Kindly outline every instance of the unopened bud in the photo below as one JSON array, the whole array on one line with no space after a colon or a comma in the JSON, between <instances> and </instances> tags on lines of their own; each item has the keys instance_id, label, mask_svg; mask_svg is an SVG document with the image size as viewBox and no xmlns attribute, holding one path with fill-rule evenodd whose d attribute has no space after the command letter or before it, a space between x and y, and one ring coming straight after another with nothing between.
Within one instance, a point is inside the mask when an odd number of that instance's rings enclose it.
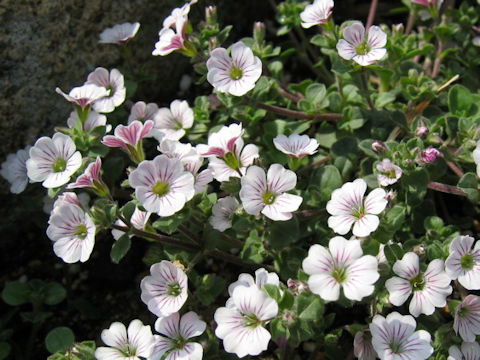
<instances>
[{"instance_id":1,"label":"unopened bud","mask_svg":"<svg viewBox=\"0 0 480 360\"><path fill-rule=\"evenodd\" d=\"M399 35L403 34L404 28L403 22L398 24L392 25L392 31L393 35Z\"/></svg>"},{"instance_id":2,"label":"unopened bud","mask_svg":"<svg viewBox=\"0 0 480 360\"><path fill-rule=\"evenodd\" d=\"M264 41L265 37L265 32L266 34L265 28L265 24L262 22L256 22L254 23L253 32L253 37L255 41L259 44L260 44Z\"/></svg>"},{"instance_id":3,"label":"unopened bud","mask_svg":"<svg viewBox=\"0 0 480 360\"><path fill-rule=\"evenodd\" d=\"M425 248L423 244L418 244L420 245L417 245L413 248L413 252L418 255L420 256L424 254L425 254Z\"/></svg>"},{"instance_id":4,"label":"unopened bud","mask_svg":"<svg viewBox=\"0 0 480 360\"><path fill-rule=\"evenodd\" d=\"M428 135L429 131L428 127L424 126L418 126L416 130L416 136L421 137L426 137Z\"/></svg>"},{"instance_id":5,"label":"unopened bud","mask_svg":"<svg viewBox=\"0 0 480 360\"><path fill-rule=\"evenodd\" d=\"M420 164L430 164L435 162L442 154L440 151L433 147L428 147L428 148L420 152L417 158L417 162Z\"/></svg>"},{"instance_id":6,"label":"unopened bud","mask_svg":"<svg viewBox=\"0 0 480 360\"><path fill-rule=\"evenodd\" d=\"M396 198L397 194L395 191L391 190L390 190L386 193L385 198L388 201L390 201Z\"/></svg>"},{"instance_id":7,"label":"unopened bud","mask_svg":"<svg viewBox=\"0 0 480 360\"><path fill-rule=\"evenodd\" d=\"M379 154L384 153L387 148L387 147L382 141L376 140L372 143L371 148L371 150L377 154Z\"/></svg>"},{"instance_id":8,"label":"unopened bud","mask_svg":"<svg viewBox=\"0 0 480 360\"><path fill-rule=\"evenodd\" d=\"M208 25L215 25L217 22L217 10L216 6L209 6L205 8L205 15L206 21Z\"/></svg>"}]
</instances>

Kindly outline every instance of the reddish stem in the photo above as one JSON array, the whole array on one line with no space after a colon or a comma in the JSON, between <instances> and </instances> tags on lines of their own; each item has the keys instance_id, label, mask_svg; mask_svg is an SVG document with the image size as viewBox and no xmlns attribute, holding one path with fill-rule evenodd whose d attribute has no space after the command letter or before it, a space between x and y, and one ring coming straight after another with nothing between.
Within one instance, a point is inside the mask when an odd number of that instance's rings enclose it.
<instances>
[{"instance_id":1,"label":"reddish stem","mask_svg":"<svg viewBox=\"0 0 480 360\"><path fill-rule=\"evenodd\" d=\"M332 120L332 121L344 118L343 114L334 113L320 114L309 114L299 111L282 108L277 106L260 103L256 107L279 114L286 116L291 117L302 119L313 120L317 119L322 120Z\"/></svg>"},{"instance_id":2,"label":"reddish stem","mask_svg":"<svg viewBox=\"0 0 480 360\"><path fill-rule=\"evenodd\" d=\"M436 182L431 182L426 186L430 189L441 192L457 195L462 196L466 196L466 194L460 189L455 186L445 184Z\"/></svg>"},{"instance_id":3,"label":"reddish stem","mask_svg":"<svg viewBox=\"0 0 480 360\"><path fill-rule=\"evenodd\" d=\"M378 0L372 0L370 7L370 8L366 25L366 31L368 31L368 30L373 23L375 16L378 4Z\"/></svg>"}]
</instances>

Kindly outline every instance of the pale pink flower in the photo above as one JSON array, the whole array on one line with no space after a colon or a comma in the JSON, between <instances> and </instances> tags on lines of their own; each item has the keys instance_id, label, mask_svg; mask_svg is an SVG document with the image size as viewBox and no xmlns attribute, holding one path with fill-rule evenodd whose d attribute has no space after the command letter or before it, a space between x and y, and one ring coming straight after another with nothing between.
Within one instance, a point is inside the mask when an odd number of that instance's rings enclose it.
<instances>
[{"instance_id":1,"label":"pale pink flower","mask_svg":"<svg viewBox=\"0 0 480 360\"><path fill-rule=\"evenodd\" d=\"M6 159L1 165L0 174L11 184L10 189L11 193L18 194L23 192L27 185L29 180L27 173L26 163L29 158L29 152L32 146L28 146L24 149L19 150L14 154L9 154Z\"/></svg>"},{"instance_id":2,"label":"pale pink flower","mask_svg":"<svg viewBox=\"0 0 480 360\"><path fill-rule=\"evenodd\" d=\"M245 172L247 167L252 164L255 159L259 157L258 149L257 145L249 144L244 147L244 142L242 138L244 131L241 124L232 124L228 127L224 126L217 132L210 134L208 138L208 145L201 144L196 147L200 155L209 158L209 169L211 169L214 178L218 181L228 181L230 177L236 177L240 178Z\"/></svg>"},{"instance_id":3,"label":"pale pink flower","mask_svg":"<svg viewBox=\"0 0 480 360\"><path fill-rule=\"evenodd\" d=\"M108 90L104 87L93 84L85 84L82 86L73 88L68 94L65 93L58 87L55 89L57 93L61 95L68 101L78 106L83 109L91 106L98 100L110 94L110 90Z\"/></svg>"},{"instance_id":4,"label":"pale pink flower","mask_svg":"<svg viewBox=\"0 0 480 360\"><path fill-rule=\"evenodd\" d=\"M477 176L480 177L480 139L477 143L476 148L474 149L472 154L474 162L475 162L476 166Z\"/></svg>"},{"instance_id":5,"label":"pale pink flower","mask_svg":"<svg viewBox=\"0 0 480 360\"><path fill-rule=\"evenodd\" d=\"M95 226L89 215L79 206L70 202L75 200L71 195L60 202L56 202L48 223L47 235L54 243L53 245L55 254L67 263L84 262L88 260L93 249L95 241Z\"/></svg>"},{"instance_id":6,"label":"pale pink flower","mask_svg":"<svg viewBox=\"0 0 480 360\"><path fill-rule=\"evenodd\" d=\"M384 159L376 165L376 168L379 173L377 176L377 180L380 186L388 186L394 184L399 180L403 173L402 169L398 166L394 164L388 159Z\"/></svg>"},{"instance_id":7,"label":"pale pink flower","mask_svg":"<svg viewBox=\"0 0 480 360\"><path fill-rule=\"evenodd\" d=\"M356 179L355 181L346 183L339 189L333 191L331 197L327 204L326 209L331 216L328 219L328 226L335 232L341 235L347 234L353 225L353 235L360 237L368 236L372 232L376 230L380 222L378 216L385 208L387 203L385 190L378 188L371 191L364 201L364 196L367 186L366 182L362 179Z\"/></svg>"},{"instance_id":8,"label":"pale pink flower","mask_svg":"<svg viewBox=\"0 0 480 360\"><path fill-rule=\"evenodd\" d=\"M302 265L303 270L310 276L308 282L309 287L312 292L318 295L323 299L329 301L335 301L339 299L340 293L342 287L345 297L351 300L359 301L363 298L372 294L374 290L374 283L379 279L378 266L376 258L370 255L364 255L359 240L347 240L339 235L330 240L328 249L318 244L312 245L309 250L307 258L304 259Z\"/></svg>"},{"instance_id":9,"label":"pale pink flower","mask_svg":"<svg viewBox=\"0 0 480 360\"><path fill-rule=\"evenodd\" d=\"M98 113L92 110L89 113L87 118L81 127L84 131L89 132L100 126L105 126L105 133L111 132L112 126L106 122L107 120L106 116ZM81 121L78 115L77 111L72 111L68 119L67 120L67 124L69 128L73 128L76 126L77 122Z\"/></svg>"},{"instance_id":10,"label":"pale pink flower","mask_svg":"<svg viewBox=\"0 0 480 360\"><path fill-rule=\"evenodd\" d=\"M39 138L29 152L30 157L26 162L27 172L28 176L32 182L38 182L43 181L42 185L47 188L53 188L61 186L67 183L72 175L79 169L82 163L82 157L80 152L76 150L75 144L69 136L56 132L52 138L44 137Z\"/></svg>"},{"instance_id":11,"label":"pale pink flower","mask_svg":"<svg viewBox=\"0 0 480 360\"><path fill-rule=\"evenodd\" d=\"M154 124L155 122L152 132L153 137L159 133L164 134L164 138L170 140L178 140L185 135L185 129L188 129L192 127L194 119L194 112L189 106L187 101L174 100L171 103L169 108L164 107L159 109L155 114L153 118Z\"/></svg>"},{"instance_id":12,"label":"pale pink flower","mask_svg":"<svg viewBox=\"0 0 480 360\"><path fill-rule=\"evenodd\" d=\"M67 186L68 189L79 188L89 188L94 191L101 196L108 196L109 192L109 187L105 184L101 178L100 170L101 168L101 158L97 156L96 160L88 165L83 174L78 177L75 182Z\"/></svg>"},{"instance_id":13,"label":"pale pink flower","mask_svg":"<svg viewBox=\"0 0 480 360\"><path fill-rule=\"evenodd\" d=\"M179 313L176 312L168 316L159 318L155 323L155 327L156 331L165 336L155 335L155 348L150 360L160 360L166 354L165 360L201 360L203 356L203 348L201 344L196 342L188 342L190 338L199 336L206 330L206 323L199 319L198 315L194 312L189 312L185 314L180 318Z\"/></svg>"},{"instance_id":14,"label":"pale pink flower","mask_svg":"<svg viewBox=\"0 0 480 360\"><path fill-rule=\"evenodd\" d=\"M233 297L233 292L238 286L242 286L247 287L254 286L261 290L264 284L270 284L278 287L280 283L279 278L277 274L273 272L268 272L265 268L260 268L255 271L255 280L251 275L247 273L243 273L239 275L238 280L233 283L229 285L228 290L229 295Z\"/></svg>"},{"instance_id":15,"label":"pale pink flower","mask_svg":"<svg viewBox=\"0 0 480 360\"><path fill-rule=\"evenodd\" d=\"M435 5L437 1L435 0L411 0L412 2L423 6L428 7L432 5Z\"/></svg>"},{"instance_id":16,"label":"pale pink flower","mask_svg":"<svg viewBox=\"0 0 480 360\"><path fill-rule=\"evenodd\" d=\"M214 316L216 322L218 326L215 330L216 336L223 340L224 350L230 353L234 353L239 357L243 357L247 355L257 355L267 349L271 336L265 328L266 323L276 317L278 313L278 304L264 292L260 290L255 286L246 287L244 286L238 286L233 291L231 298L226 302L226 306L217 309Z\"/></svg>"},{"instance_id":17,"label":"pale pink flower","mask_svg":"<svg viewBox=\"0 0 480 360\"><path fill-rule=\"evenodd\" d=\"M212 208L212 217L210 217L209 221L213 228L221 232L232 227L232 216L237 210L239 206L239 202L236 198L231 196L227 196L227 197L219 199L216 204Z\"/></svg>"},{"instance_id":18,"label":"pale pink flower","mask_svg":"<svg viewBox=\"0 0 480 360\"><path fill-rule=\"evenodd\" d=\"M475 240L470 236L461 236L459 235L452 240L449 249L450 254L445 262L447 275L453 280L457 279L462 286L469 290L480 290L480 242L477 242L472 250L472 246Z\"/></svg>"},{"instance_id":19,"label":"pale pink flower","mask_svg":"<svg viewBox=\"0 0 480 360\"><path fill-rule=\"evenodd\" d=\"M146 104L144 101L139 101L134 104L131 109L130 114L128 118L128 124L129 124L136 120L143 122L145 122L148 120L153 120L155 115L158 111L158 106L154 103L150 103Z\"/></svg>"},{"instance_id":20,"label":"pale pink flower","mask_svg":"<svg viewBox=\"0 0 480 360\"><path fill-rule=\"evenodd\" d=\"M153 264L150 269L151 276L147 276L143 278L140 285L141 289L141 299L148 307L149 311L159 317L167 316L178 311L182 307L186 300L188 295L187 291L188 283L188 278L184 272L169 261L163 260L159 263Z\"/></svg>"},{"instance_id":21,"label":"pale pink flower","mask_svg":"<svg viewBox=\"0 0 480 360\"><path fill-rule=\"evenodd\" d=\"M480 359L480 345L475 341L473 342L462 342L461 349L454 345L449 348L449 355L447 360L476 360Z\"/></svg>"},{"instance_id":22,"label":"pale pink flower","mask_svg":"<svg viewBox=\"0 0 480 360\"><path fill-rule=\"evenodd\" d=\"M169 158L165 155L159 155L151 161L142 161L135 170L130 173L129 178L129 183L135 190L135 196L142 204L147 211L154 212L163 217L170 216L179 211L184 207L185 203L193 197L195 192L194 187L194 176L189 172L184 170L183 165L179 159L173 158Z\"/></svg>"},{"instance_id":23,"label":"pale pink flower","mask_svg":"<svg viewBox=\"0 0 480 360\"><path fill-rule=\"evenodd\" d=\"M460 335L464 341L471 342L475 341L477 335L480 335L480 297L475 295L470 294L465 297L461 304L458 305L455 311L454 319L454 323L453 327L456 333Z\"/></svg>"},{"instance_id":24,"label":"pale pink flower","mask_svg":"<svg viewBox=\"0 0 480 360\"><path fill-rule=\"evenodd\" d=\"M370 332L367 330L361 330L356 333L354 339L354 355L360 360L376 360L376 353L373 347L372 342L372 338Z\"/></svg>"},{"instance_id":25,"label":"pale pink flower","mask_svg":"<svg viewBox=\"0 0 480 360\"><path fill-rule=\"evenodd\" d=\"M117 24L112 27L104 29L100 35L99 43L108 43L120 45L126 44L129 40L135 36L138 31L140 27L140 23L136 22L132 23L126 22L127 23Z\"/></svg>"},{"instance_id":26,"label":"pale pink flower","mask_svg":"<svg viewBox=\"0 0 480 360\"><path fill-rule=\"evenodd\" d=\"M143 161L145 157L143 149L142 139L146 137L150 132L154 125L153 121L148 120L143 124L139 121L134 121L127 126L119 125L114 129L114 135L105 135L101 143L109 147L118 147L120 148L129 154L133 161L137 163Z\"/></svg>"},{"instance_id":27,"label":"pale pink flower","mask_svg":"<svg viewBox=\"0 0 480 360\"><path fill-rule=\"evenodd\" d=\"M124 77L118 69L113 69L109 72L106 68L98 67L93 72L88 75L86 84L94 84L98 86L103 87L110 91L109 95L99 99L93 104L93 108L96 112L103 113L109 113L124 102L126 95L126 89L124 85Z\"/></svg>"},{"instance_id":28,"label":"pale pink flower","mask_svg":"<svg viewBox=\"0 0 480 360\"><path fill-rule=\"evenodd\" d=\"M319 145L316 139L311 138L305 135L292 134L288 137L282 134L281 134L273 139L274 146L280 151L290 156L295 158L299 158L316 153Z\"/></svg>"},{"instance_id":29,"label":"pale pink flower","mask_svg":"<svg viewBox=\"0 0 480 360\"><path fill-rule=\"evenodd\" d=\"M144 230L148 222L151 212L147 212L143 211L136 207L130 219L130 222L133 227L140 230ZM111 232L115 240L118 240L121 236L125 234L125 232L117 229L112 229ZM115 223L115 225L122 226L127 226L122 220L118 219ZM132 237L131 233L129 236Z\"/></svg>"},{"instance_id":30,"label":"pale pink flower","mask_svg":"<svg viewBox=\"0 0 480 360\"><path fill-rule=\"evenodd\" d=\"M417 325L415 320L411 315L402 316L397 311L389 314L386 318L380 315L375 315L370 325L370 329L372 336L372 343L378 357L382 360L399 360L410 359L421 360L428 359L433 352L433 348L430 344L431 336L427 331L423 330L415 331Z\"/></svg>"},{"instance_id":31,"label":"pale pink flower","mask_svg":"<svg viewBox=\"0 0 480 360\"><path fill-rule=\"evenodd\" d=\"M138 360L151 357L154 345L154 338L149 325L144 325L140 320L136 319L131 321L127 330L124 324L117 322L112 323L109 328L102 331L101 335L102 341L110 347L98 347L95 352L95 358L99 360L120 360L124 359L133 360Z\"/></svg>"},{"instance_id":32,"label":"pale pink flower","mask_svg":"<svg viewBox=\"0 0 480 360\"><path fill-rule=\"evenodd\" d=\"M326 23L331 15L334 4L334 0L316 0L311 4L307 5L300 15L302 22L302 28L309 28L315 25Z\"/></svg>"},{"instance_id":33,"label":"pale pink flower","mask_svg":"<svg viewBox=\"0 0 480 360\"><path fill-rule=\"evenodd\" d=\"M242 96L255 87L256 81L260 78L262 71L262 64L260 59L254 55L251 49L242 42L238 42L232 45L231 52L231 59L225 48L220 47L213 50L210 57L207 61L206 65L208 70L207 77L208 82L219 92L230 94L236 96Z\"/></svg>"},{"instance_id":34,"label":"pale pink flower","mask_svg":"<svg viewBox=\"0 0 480 360\"><path fill-rule=\"evenodd\" d=\"M179 19L185 21L185 23L188 19L188 15L190 10L190 6L195 4L199 1L197 0L191 0L183 5L181 8L176 8L172 10L171 14L164 19L163 24L162 24L164 28L168 28L173 26L176 25Z\"/></svg>"},{"instance_id":35,"label":"pale pink flower","mask_svg":"<svg viewBox=\"0 0 480 360\"><path fill-rule=\"evenodd\" d=\"M386 281L385 286L389 293L389 301L396 306L401 306L413 292L412 299L409 306L409 311L413 316L417 317L422 314L430 315L434 313L436 307L442 307L446 306L446 297L452 293L451 281L444 270L444 260L436 259L430 262L425 273L420 273L419 259L418 255L412 252L408 252L403 256L402 260L397 260L393 267L394 273L400 277L392 277Z\"/></svg>"},{"instance_id":36,"label":"pale pink flower","mask_svg":"<svg viewBox=\"0 0 480 360\"><path fill-rule=\"evenodd\" d=\"M387 52L385 48L387 41L387 34L381 30L378 26L371 26L366 34L365 29L362 23L357 22L346 27L343 32L344 39L340 39L336 45L339 56L347 60L353 60L362 66L370 65L383 58Z\"/></svg>"},{"instance_id":37,"label":"pale pink flower","mask_svg":"<svg viewBox=\"0 0 480 360\"><path fill-rule=\"evenodd\" d=\"M260 167L253 165L248 168L246 174L241 179L241 188L239 195L246 213L254 215L261 213L273 220L278 221L284 221L292 218L292 212L298 209L303 200L301 196L290 194L286 192L295 188L297 179L296 175L293 171L285 169L281 164L272 164L267 173Z\"/></svg>"}]
</instances>

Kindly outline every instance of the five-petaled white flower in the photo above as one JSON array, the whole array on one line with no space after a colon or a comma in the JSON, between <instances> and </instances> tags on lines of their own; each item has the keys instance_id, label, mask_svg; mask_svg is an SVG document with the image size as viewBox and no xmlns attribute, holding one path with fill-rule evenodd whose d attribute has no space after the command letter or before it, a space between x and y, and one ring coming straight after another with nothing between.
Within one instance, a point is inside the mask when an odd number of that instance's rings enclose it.
<instances>
[{"instance_id":1,"label":"five-petaled white flower","mask_svg":"<svg viewBox=\"0 0 480 360\"><path fill-rule=\"evenodd\" d=\"M362 23L357 22L347 27L343 30L344 39L339 40L336 47L340 56L347 60L353 60L362 66L370 65L381 59L385 56L386 52L385 46L387 42L387 35L377 26L371 26L366 35L365 29Z\"/></svg>"},{"instance_id":2,"label":"five-petaled white flower","mask_svg":"<svg viewBox=\"0 0 480 360\"><path fill-rule=\"evenodd\" d=\"M238 42L232 45L231 52L232 58L230 58L226 49L221 47L214 49L211 53L211 55L206 64L208 69L207 78L208 82L218 91L236 96L242 96L255 87L256 81L260 78L262 71L262 64L260 59L254 55L251 49L242 42Z\"/></svg>"},{"instance_id":3,"label":"five-petaled white flower","mask_svg":"<svg viewBox=\"0 0 480 360\"><path fill-rule=\"evenodd\" d=\"M93 72L88 75L86 84L94 84L98 86L103 87L109 90L109 95L99 99L93 104L93 108L96 112L103 113L109 113L124 102L126 95L126 89L124 85L124 77L118 69L113 69L109 72L106 68L98 67Z\"/></svg>"},{"instance_id":4,"label":"five-petaled white flower","mask_svg":"<svg viewBox=\"0 0 480 360\"><path fill-rule=\"evenodd\" d=\"M128 120L128 124L132 123L133 121L137 120L144 123L145 121L149 120L153 121L154 115L158 112L158 108L157 104L153 103L146 103L142 101L138 101L132 106Z\"/></svg>"},{"instance_id":5,"label":"five-petaled white flower","mask_svg":"<svg viewBox=\"0 0 480 360\"><path fill-rule=\"evenodd\" d=\"M375 315L370 325L370 329L372 336L372 343L378 357L382 360L397 360L410 359L421 360L428 359L433 352L433 348L430 344L431 336L427 331L423 330L415 331L416 327L416 320L410 315L403 316L396 312L392 312L385 318L380 315Z\"/></svg>"},{"instance_id":6,"label":"five-petaled white flower","mask_svg":"<svg viewBox=\"0 0 480 360\"><path fill-rule=\"evenodd\" d=\"M335 232L341 235L345 235L349 231L353 223L353 235L360 237L368 236L372 232L376 230L379 225L379 219L377 215L381 213L385 208L388 202L385 198L386 194L385 190L378 188L371 191L364 201L363 199L367 186L366 182L362 179L356 179L355 181L346 183L339 189L332 191L331 199L327 204L326 208L328 213L332 215L328 219L328 225Z\"/></svg>"},{"instance_id":7,"label":"five-petaled white flower","mask_svg":"<svg viewBox=\"0 0 480 360\"><path fill-rule=\"evenodd\" d=\"M146 160L140 163L136 169L129 174L129 183L135 190L135 196L142 204L147 211L154 212L163 217L170 216L182 209L187 201L193 198L195 192L194 187L194 176L189 172L184 170L184 167L180 160L175 158L170 158L165 155L159 155L151 161Z\"/></svg>"},{"instance_id":8,"label":"five-petaled white flower","mask_svg":"<svg viewBox=\"0 0 480 360\"><path fill-rule=\"evenodd\" d=\"M452 293L451 280L445 272L443 260L437 259L430 262L425 273L420 273L419 259L418 255L412 252L408 252L403 256L402 260L397 260L393 267L393 271L400 277L394 277L387 280L385 286L390 294L389 301L396 306L401 306L413 292L413 296L409 306L409 312L417 318L420 314L432 315L436 307L444 307L446 304L446 297Z\"/></svg>"},{"instance_id":9,"label":"five-petaled white flower","mask_svg":"<svg viewBox=\"0 0 480 360\"><path fill-rule=\"evenodd\" d=\"M185 135L185 129L188 129L192 127L194 119L194 112L189 106L187 101L173 100L170 105L170 108L163 107L158 110L153 117L154 127L152 130L152 135L158 138L158 133L165 135L160 137L162 138L172 140L178 140Z\"/></svg>"},{"instance_id":10,"label":"five-petaled white flower","mask_svg":"<svg viewBox=\"0 0 480 360\"><path fill-rule=\"evenodd\" d=\"M54 253L66 263L84 262L88 260L93 249L95 241L95 232L96 228L90 216L80 207L76 196L71 195L57 200L55 204L48 222L47 235L53 242Z\"/></svg>"},{"instance_id":11,"label":"five-petaled white flower","mask_svg":"<svg viewBox=\"0 0 480 360\"><path fill-rule=\"evenodd\" d=\"M182 307L186 300L188 295L187 293L188 279L185 273L179 268L169 261L163 260L159 263L153 264L150 269L151 275L143 278L140 285L141 289L141 299L148 307L149 311L159 317L167 316L178 311Z\"/></svg>"},{"instance_id":12,"label":"five-petaled white flower","mask_svg":"<svg viewBox=\"0 0 480 360\"><path fill-rule=\"evenodd\" d=\"M232 227L232 216L237 210L239 206L239 202L236 198L231 196L227 196L227 197L219 199L216 204L212 208L212 217L210 217L209 221L213 228L217 230L222 232Z\"/></svg>"},{"instance_id":13,"label":"five-petaled white flower","mask_svg":"<svg viewBox=\"0 0 480 360\"><path fill-rule=\"evenodd\" d=\"M197 145L196 149L201 156L209 158L209 169L211 169L214 178L218 181L228 181L230 177L240 177L244 174L247 167L253 163L254 159L259 158L258 146L251 144L244 146L244 142L242 138L244 131L241 124L232 124L229 126L224 126L217 132L210 134L208 138L208 145L203 144Z\"/></svg>"},{"instance_id":14,"label":"five-petaled white flower","mask_svg":"<svg viewBox=\"0 0 480 360\"><path fill-rule=\"evenodd\" d=\"M107 133L111 131L112 127L110 124L107 124L107 119L105 115L96 112L92 110L89 113L87 118L84 122L81 127L84 131L89 132L100 126L105 126L105 132ZM68 119L67 120L67 124L69 128L74 128L80 120L79 116L77 111L72 111Z\"/></svg>"},{"instance_id":15,"label":"five-petaled white flower","mask_svg":"<svg viewBox=\"0 0 480 360\"><path fill-rule=\"evenodd\" d=\"M302 22L301 24L303 28L309 28L315 25L326 23L331 15L334 4L334 0L316 0L311 4L307 5L300 15Z\"/></svg>"},{"instance_id":16,"label":"five-petaled white flower","mask_svg":"<svg viewBox=\"0 0 480 360\"><path fill-rule=\"evenodd\" d=\"M472 155L475 163L476 165L477 176L480 177L480 139L477 143L476 147L473 151Z\"/></svg>"},{"instance_id":17,"label":"five-petaled white flower","mask_svg":"<svg viewBox=\"0 0 480 360\"><path fill-rule=\"evenodd\" d=\"M55 89L57 93L61 95L68 101L78 106L83 109L91 107L96 101L104 97L109 96L111 90L107 90L105 87L92 84L85 84L82 86L73 88L68 94L65 93L58 87Z\"/></svg>"},{"instance_id":18,"label":"five-petaled white flower","mask_svg":"<svg viewBox=\"0 0 480 360\"><path fill-rule=\"evenodd\" d=\"M217 309L214 316L216 322L218 326L215 330L216 336L223 340L223 344L226 352L234 353L239 357L243 357L247 355L257 355L267 349L271 336L264 326L278 314L278 304L264 292L255 286L237 286L233 291L231 298L227 299L226 306Z\"/></svg>"},{"instance_id":19,"label":"five-petaled white flower","mask_svg":"<svg viewBox=\"0 0 480 360\"><path fill-rule=\"evenodd\" d=\"M288 137L282 134L281 134L273 139L274 146L280 151L290 156L295 158L299 158L316 153L319 145L316 139L311 138L305 135L292 134Z\"/></svg>"},{"instance_id":20,"label":"five-petaled white flower","mask_svg":"<svg viewBox=\"0 0 480 360\"><path fill-rule=\"evenodd\" d=\"M238 280L233 283L229 285L228 290L230 296L232 296L234 291L236 287L241 286L249 287L250 286L254 286L261 290L262 290L263 285L268 284L279 286L279 278L277 274L273 272L268 272L265 268L260 268L255 271L255 280L253 276L247 273L243 273L239 275Z\"/></svg>"},{"instance_id":21,"label":"five-petaled white flower","mask_svg":"<svg viewBox=\"0 0 480 360\"><path fill-rule=\"evenodd\" d=\"M55 133L52 138L44 137L39 138L29 152L30 157L26 162L27 172L28 176L32 182L38 182L43 181L42 185L47 188L53 188L61 186L67 183L72 175L79 169L82 163L82 157L80 152L76 151L76 147L72 139L68 136L61 133Z\"/></svg>"},{"instance_id":22,"label":"five-petaled white flower","mask_svg":"<svg viewBox=\"0 0 480 360\"><path fill-rule=\"evenodd\" d=\"M117 24L112 27L104 29L100 35L99 43L108 43L121 45L127 43L130 39L134 37L138 31L140 27L140 23L136 22L132 23L126 22L127 23Z\"/></svg>"},{"instance_id":23,"label":"five-petaled white flower","mask_svg":"<svg viewBox=\"0 0 480 360\"><path fill-rule=\"evenodd\" d=\"M388 159L384 159L376 165L376 168L379 173L377 176L377 180L380 186L387 186L391 185L395 183L399 180L403 173L402 169L398 166L394 164Z\"/></svg>"},{"instance_id":24,"label":"five-petaled white flower","mask_svg":"<svg viewBox=\"0 0 480 360\"><path fill-rule=\"evenodd\" d=\"M462 303L458 305L455 311L454 322L453 327L456 333L460 335L464 341L472 342L475 341L477 335L480 335L480 297L475 295L470 294L466 296Z\"/></svg>"},{"instance_id":25,"label":"five-petaled white flower","mask_svg":"<svg viewBox=\"0 0 480 360\"><path fill-rule=\"evenodd\" d=\"M154 338L149 325L144 325L140 320L136 319L131 321L127 330L124 324L117 322L112 323L109 328L102 331L101 335L102 341L110 347L98 347L95 352L95 358L99 360L120 360L125 359L134 360L138 360L151 357L154 345Z\"/></svg>"},{"instance_id":26,"label":"five-petaled white flower","mask_svg":"<svg viewBox=\"0 0 480 360\"><path fill-rule=\"evenodd\" d=\"M476 360L480 359L480 345L475 341L473 342L462 342L460 350L455 344L449 348L449 355L447 360Z\"/></svg>"},{"instance_id":27,"label":"five-petaled white flower","mask_svg":"<svg viewBox=\"0 0 480 360\"><path fill-rule=\"evenodd\" d=\"M179 313L176 312L166 317L158 318L155 324L155 330L165 336L155 335L155 345L153 354L149 360L159 360L162 358L166 360L175 360L179 359L186 360L198 360L202 359L203 353L203 349L202 345L196 342L189 342L188 339L199 336L206 330L206 323L199 319L198 315L194 312L189 312L185 314L180 318ZM161 357L166 354L166 357Z\"/></svg>"},{"instance_id":28,"label":"five-petaled white flower","mask_svg":"<svg viewBox=\"0 0 480 360\"><path fill-rule=\"evenodd\" d=\"M241 178L241 189L239 195L246 213L256 215L261 212L270 219L277 221L284 221L292 218L292 212L298 209L303 200L301 196L285 193L295 188L297 179L296 175L293 171L285 169L281 164L272 164L267 173L261 168L255 165L251 166L247 169L246 175Z\"/></svg>"},{"instance_id":29,"label":"five-petaled white flower","mask_svg":"<svg viewBox=\"0 0 480 360\"><path fill-rule=\"evenodd\" d=\"M29 178L27 174L27 170L26 163L29 158L29 152L32 146L28 146L24 149L19 150L14 154L9 154L6 159L1 165L0 174L11 184L10 191L15 194L18 194L24 191L28 183Z\"/></svg>"},{"instance_id":30,"label":"five-petaled white flower","mask_svg":"<svg viewBox=\"0 0 480 360\"><path fill-rule=\"evenodd\" d=\"M367 330L361 330L356 333L354 339L354 355L360 360L376 360L376 353L373 347L372 342L372 338L370 333L367 328Z\"/></svg>"},{"instance_id":31,"label":"five-petaled white flower","mask_svg":"<svg viewBox=\"0 0 480 360\"><path fill-rule=\"evenodd\" d=\"M345 297L351 300L359 301L363 298L372 294L374 290L374 284L379 278L377 259L371 255L364 255L359 240L354 239L348 240L340 236L336 236L330 240L328 249L318 244L312 245L309 250L307 258L304 259L302 265L303 270L310 276L308 282L309 287L312 292L318 295L323 299L329 301L335 301L339 299L340 293L342 287Z\"/></svg>"},{"instance_id":32,"label":"five-petaled white flower","mask_svg":"<svg viewBox=\"0 0 480 360\"><path fill-rule=\"evenodd\" d=\"M469 290L480 290L480 242L477 241L473 249L472 246L475 240L470 236L463 236L459 235L453 239L450 245L449 250L450 253L445 263L447 275L453 280L457 279L462 286Z\"/></svg>"}]
</instances>

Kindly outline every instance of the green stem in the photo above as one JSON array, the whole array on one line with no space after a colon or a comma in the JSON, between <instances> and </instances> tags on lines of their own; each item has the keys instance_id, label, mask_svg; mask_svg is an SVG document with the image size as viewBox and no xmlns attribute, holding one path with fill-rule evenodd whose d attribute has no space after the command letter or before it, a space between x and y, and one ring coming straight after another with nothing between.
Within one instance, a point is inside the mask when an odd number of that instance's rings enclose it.
<instances>
[{"instance_id":1,"label":"green stem","mask_svg":"<svg viewBox=\"0 0 480 360\"><path fill-rule=\"evenodd\" d=\"M213 250L207 251L207 254L215 258L231 263L247 268L253 269L255 270L262 267L271 272L275 272L276 271L274 267L270 265L251 263L253 262L247 262L235 256L219 250L215 249Z\"/></svg>"},{"instance_id":2,"label":"green stem","mask_svg":"<svg viewBox=\"0 0 480 360\"><path fill-rule=\"evenodd\" d=\"M364 89L366 99L369 106L371 110L374 110L375 109L368 90L368 86L366 74L366 71L364 67L362 67L361 72L361 80L363 91Z\"/></svg>"}]
</instances>

